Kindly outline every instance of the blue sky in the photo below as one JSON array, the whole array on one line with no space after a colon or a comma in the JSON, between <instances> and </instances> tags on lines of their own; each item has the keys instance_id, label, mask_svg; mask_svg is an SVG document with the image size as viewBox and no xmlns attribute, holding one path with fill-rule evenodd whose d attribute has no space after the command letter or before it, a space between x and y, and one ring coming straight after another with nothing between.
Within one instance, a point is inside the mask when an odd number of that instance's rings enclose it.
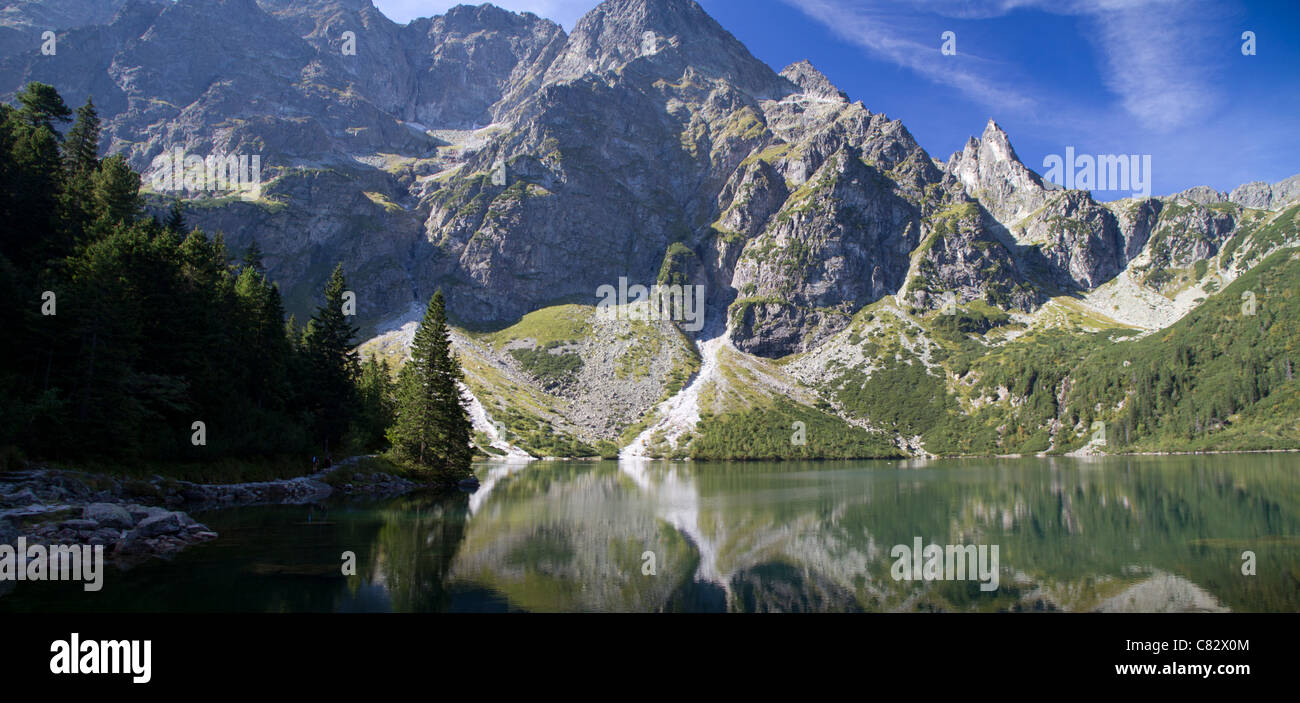
<instances>
[{"instance_id":1,"label":"blue sky","mask_svg":"<svg viewBox=\"0 0 1300 703\"><path fill-rule=\"evenodd\" d=\"M856 101L902 121L931 155L945 160L992 117L1007 130L1022 161L1042 174L1044 158L1073 146L1078 154L1151 154L1153 194L1169 194L1199 184L1226 191L1253 179L1274 182L1300 172L1300 3L1293 0L751 0L697 0L757 56L778 70L793 61L807 58ZM568 29L596 0L502 0L494 4L555 19ZM455 3L438 0L372 0L388 17L400 22L441 12ZM946 30L956 34L956 56L944 56L940 50ZM1245 31L1255 34L1256 55L1242 55ZM1129 193L1097 193L1102 200Z\"/></svg>"}]
</instances>

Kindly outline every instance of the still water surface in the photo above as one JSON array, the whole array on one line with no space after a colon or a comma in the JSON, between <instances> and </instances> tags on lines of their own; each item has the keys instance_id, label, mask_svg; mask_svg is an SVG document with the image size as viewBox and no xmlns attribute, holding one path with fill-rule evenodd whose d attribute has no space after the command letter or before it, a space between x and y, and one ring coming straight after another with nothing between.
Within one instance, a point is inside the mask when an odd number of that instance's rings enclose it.
<instances>
[{"instance_id":1,"label":"still water surface","mask_svg":"<svg viewBox=\"0 0 1300 703\"><path fill-rule=\"evenodd\" d=\"M375 500L336 498L322 505L251 507L194 515L220 533L220 539L127 572L109 568L103 591L91 595L70 584L23 583L0 601L0 611L238 611L242 612L471 611L957 611L982 610L1159 611L1300 611L1300 454L1254 454L1210 456L726 464L583 462L484 463L477 466L482 485L476 493ZM999 546L999 588L983 593L977 581L898 581L892 575L891 547L923 543ZM342 553L355 552L357 576L342 576ZM1253 552L1255 575L1242 575L1243 552Z\"/></svg>"}]
</instances>

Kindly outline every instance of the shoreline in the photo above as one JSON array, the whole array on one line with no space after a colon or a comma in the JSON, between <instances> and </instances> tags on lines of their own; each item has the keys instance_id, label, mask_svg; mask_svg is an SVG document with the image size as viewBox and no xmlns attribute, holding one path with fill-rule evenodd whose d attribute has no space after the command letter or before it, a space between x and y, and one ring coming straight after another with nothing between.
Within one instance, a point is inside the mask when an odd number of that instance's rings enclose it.
<instances>
[{"instance_id":1,"label":"shoreline","mask_svg":"<svg viewBox=\"0 0 1300 703\"><path fill-rule=\"evenodd\" d=\"M1185 456L1208 455L1300 453L1300 448L1281 449L1225 450L1167 451L1125 452L1115 453L1073 454L1069 453L946 455L938 455L903 457L820 457L708 459L685 458L677 459L662 457L635 457L612 459L589 457L547 457L543 459L535 458L531 461L570 461L657 462L668 462L702 464L777 462L834 462L857 461L925 461L953 459L1008 459L1031 458L1051 459L1055 458L1082 459L1112 458L1142 456ZM493 457L482 461L504 463L505 458Z\"/></svg>"},{"instance_id":2,"label":"shoreline","mask_svg":"<svg viewBox=\"0 0 1300 703\"><path fill-rule=\"evenodd\" d=\"M365 457L350 457L325 470L296 478L226 484L203 484L157 476L144 480L62 468L40 467L0 472L0 543L13 545L22 537L28 545L103 545L107 562L126 570L155 558L168 558L194 545L217 539L221 535L193 518L189 513L257 505L300 505L319 502L336 495L394 497L421 490L454 490L457 486L427 485L381 471L347 470ZM0 597L8 591L6 582L0 584Z\"/></svg>"}]
</instances>

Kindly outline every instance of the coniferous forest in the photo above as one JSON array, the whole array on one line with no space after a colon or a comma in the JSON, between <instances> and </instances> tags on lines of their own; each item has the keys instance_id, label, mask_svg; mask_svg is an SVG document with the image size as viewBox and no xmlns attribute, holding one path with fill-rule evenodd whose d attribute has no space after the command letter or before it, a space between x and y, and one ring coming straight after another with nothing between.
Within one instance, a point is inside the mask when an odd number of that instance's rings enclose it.
<instances>
[{"instance_id":1,"label":"coniferous forest","mask_svg":"<svg viewBox=\"0 0 1300 703\"><path fill-rule=\"evenodd\" d=\"M309 470L314 458L385 450L398 410L395 382L387 363L359 360L357 331L342 308L348 286L340 264L320 294L318 311L304 323L286 316L277 284L267 279L257 244L242 252L228 251L221 233L189 228L179 201L164 218L147 213L140 191L141 179L120 155L99 159L100 123L92 99L74 113L52 86L32 82L17 97L17 106L0 105L0 292L7 304L0 307L4 359L0 366L0 444L6 456L123 465L134 463L272 461ZM468 423L454 387L460 370L445 344L434 351L436 402L414 397L400 414L433 425L454 427L425 440L465 445L413 457L416 467L465 475L469 464ZM445 339L446 329L427 332Z\"/></svg>"}]
</instances>

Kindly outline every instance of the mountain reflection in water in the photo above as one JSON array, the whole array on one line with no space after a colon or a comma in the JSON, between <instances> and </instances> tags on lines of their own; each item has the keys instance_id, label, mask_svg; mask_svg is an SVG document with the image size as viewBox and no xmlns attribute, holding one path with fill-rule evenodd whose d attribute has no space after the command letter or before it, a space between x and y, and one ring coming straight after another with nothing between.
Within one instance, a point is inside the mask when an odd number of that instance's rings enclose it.
<instances>
[{"instance_id":1,"label":"mountain reflection in water","mask_svg":"<svg viewBox=\"0 0 1300 703\"><path fill-rule=\"evenodd\" d=\"M1161 457L1049 458L869 462L702 464L655 462L573 462L485 463L477 466L482 485L475 494L415 495L380 501L336 498L325 505L241 508L196 516L222 536L175 558L124 572L109 570L103 591L89 599L67 584L22 584L0 600L0 610L217 611L736 611L1300 611L1300 457L1292 453ZM982 593L978 581L898 581L891 574L891 547L919 538L927 545L999 545L999 588ZM356 576L341 574L343 552L356 555ZM1242 575L1243 551L1255 553L1255 575Z\"/></svg>"}]
</instances>

